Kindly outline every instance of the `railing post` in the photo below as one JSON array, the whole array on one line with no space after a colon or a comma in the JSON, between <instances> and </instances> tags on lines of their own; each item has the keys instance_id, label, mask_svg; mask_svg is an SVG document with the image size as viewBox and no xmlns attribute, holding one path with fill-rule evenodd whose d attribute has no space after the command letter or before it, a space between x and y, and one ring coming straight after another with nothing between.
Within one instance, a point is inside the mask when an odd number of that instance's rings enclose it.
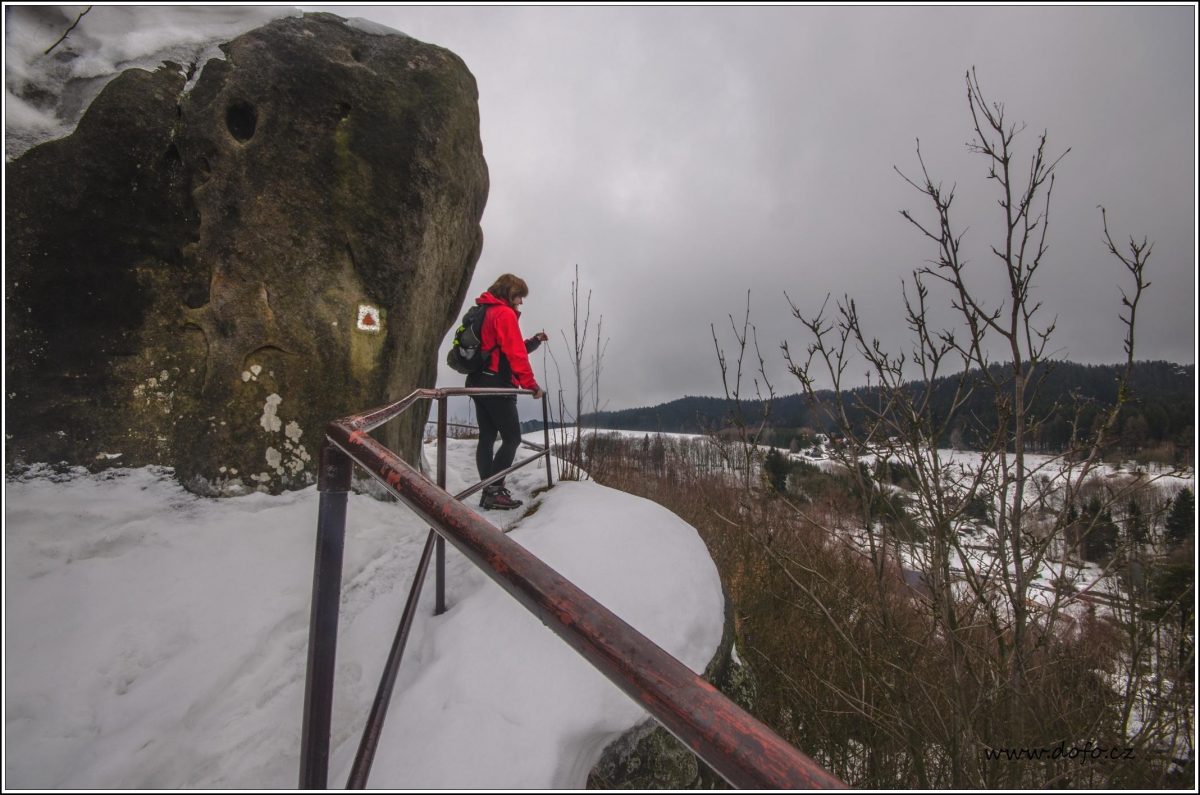
<instances>
[{"instance_id":1,"label":"railing post","mask_svg":"<svg viewBox=\"0 0 1200 795\"><path fill-rule=\"evenodd\" d=\"M444 490L446 483L446 469L447 403L447 397L443 395L438 398L437 436L438 440L436 481L438 486ZM439 534L436 539L435 546L435 615L440 615L446 612L445 593L445 539Z\"/></svg>"},{"instance_id":2,"label":"railing post","mask_svg":"<svg viewBox=\"0 0 1200 795\"><path fill-rule=\"evenodd\" d=\"M326 440L321 450L318 479L319 511L314 569L303 721L300 775L300 789L325 789L327 785L332 706L347 500L350 487L352 464L348 456Z\"/></svg>"},{"instance_id":3,"label":"railing post","mask_svg":"<svg viewBox=\"0 0 1200 795\"><path fill-rule=\"evenodd\" d=\"M549 487L553 485L551 466L549 423L548 400L548 394L543 392L542 402L543 414L543 422L545 446L547 453L546 458L547 486Z\"/></svg>"}]
</instances>

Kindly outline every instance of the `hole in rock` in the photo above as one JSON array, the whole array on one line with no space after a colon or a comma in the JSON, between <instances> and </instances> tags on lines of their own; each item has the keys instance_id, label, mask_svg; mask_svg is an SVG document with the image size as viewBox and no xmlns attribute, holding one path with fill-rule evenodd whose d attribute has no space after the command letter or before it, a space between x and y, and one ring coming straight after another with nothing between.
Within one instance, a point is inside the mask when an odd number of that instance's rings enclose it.
<instances>
[{"instance_id":1,"label":"hole in rock","mask_svg":"<svg viewBox=\"0 0 1200 795\"><path fill-rule=\"evenodd\" d=\"M226 122L228 130L234 138L241 142L248 141L255 133L257 122L257 112L253 105L245 102L236 102L227 108Z\"/></svg>"}]
</instances>

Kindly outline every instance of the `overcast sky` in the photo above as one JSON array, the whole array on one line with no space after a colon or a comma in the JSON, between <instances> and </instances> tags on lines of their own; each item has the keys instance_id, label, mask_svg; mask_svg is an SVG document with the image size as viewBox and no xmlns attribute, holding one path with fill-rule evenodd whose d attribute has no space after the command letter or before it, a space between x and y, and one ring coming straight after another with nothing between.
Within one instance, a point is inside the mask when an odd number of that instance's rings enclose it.
<instances>
[{"instance_id":1,"label":"overcast sky","mask_svg":"<svg viewBox=\"0 0 1200 795\"><path fill-rule=\"evenodd\" d=\"M479 82L482 143L492 182L483 222L485 245L470 292L473 299L504 271L522 275L531 287L521 324L527 335L545 328L565 369L567 357L560 330L570 331L570 285L576 263L608 342L601 382L602 401L611 409L654 404L679 396L722 394L709 326L715 322L729 345L729 313L740 319L749 289L757 332L777 392L798 392L777 348L784 338L800 349L808 340L788 309L785 290L804 311L816 311L827 293L852 295L875 336L898 345L906 339L899 299L900 282L936 252L898 213L906 207L927 220L928 208L894 170L916 171L915 139L934 177L958 186L958 223L969 228L964 244L985 298L1003 298L995 261L986 248L1000 240L995 184L987 181L984 159L965 150L971 134L964 75L975 66L986 97L1005 103L1010 120L1030 125L1017 141L1025 159L1044 128L1052 155L1071 150L1059 165L1051 212L1050 253L1035 287L1048 315L1058 314L1055 350L1075 362L1106 363L1122 358L1118 284L1123 269L1103 248L1099 204L1106 206L1114 238L1148 237L1155 243L1137 341L1139 358L1195 362L1196 175L1196 10L1190 4L1154 7L451 7L335 6L334 13L377 21L460 55ZM533 362L542 385L557 386L538 353ZM457 383L460 377L443 368L439 383Z\"/></svg>"}]
</instances>

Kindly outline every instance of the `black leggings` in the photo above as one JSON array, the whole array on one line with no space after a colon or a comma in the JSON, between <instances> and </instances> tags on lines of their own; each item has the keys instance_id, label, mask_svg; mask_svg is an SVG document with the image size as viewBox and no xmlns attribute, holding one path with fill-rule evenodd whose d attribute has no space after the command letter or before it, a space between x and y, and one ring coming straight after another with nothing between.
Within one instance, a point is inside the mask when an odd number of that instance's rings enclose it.
<instances>
[{"instance_id":1,"label":"black leggings","mask_svg":"<svg viewBox=\"0 0 1200 795\"><path fill-rule=\"evenodd\" d=\"M481 480L510 467L521 442L521 433L516 400L515 396L473 397L477 413L480 436L476 454L477 470ZM501 435L502 443L498 451L493 450L497 434ZM491 489L503 488L504 478L492 485Z\"/></svg>"}]
</instances>

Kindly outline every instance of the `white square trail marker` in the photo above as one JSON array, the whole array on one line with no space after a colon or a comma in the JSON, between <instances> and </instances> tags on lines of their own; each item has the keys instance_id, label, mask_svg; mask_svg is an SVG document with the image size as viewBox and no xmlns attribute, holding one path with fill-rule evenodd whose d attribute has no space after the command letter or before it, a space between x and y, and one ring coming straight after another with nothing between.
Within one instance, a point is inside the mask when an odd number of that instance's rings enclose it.
<instances>
[{"instance_id":1,"label":"white square trail marker","mask_svg":"<svg viewBox=\"0 0 1200 795\"><path fill-rule=\"evenodd\" d=\"M357 329L361 331L372 333L379 333L382 329L382 322L379 310L375 307L363 304L360 304L358 308Z\"/></svg>"}]
</instances>

